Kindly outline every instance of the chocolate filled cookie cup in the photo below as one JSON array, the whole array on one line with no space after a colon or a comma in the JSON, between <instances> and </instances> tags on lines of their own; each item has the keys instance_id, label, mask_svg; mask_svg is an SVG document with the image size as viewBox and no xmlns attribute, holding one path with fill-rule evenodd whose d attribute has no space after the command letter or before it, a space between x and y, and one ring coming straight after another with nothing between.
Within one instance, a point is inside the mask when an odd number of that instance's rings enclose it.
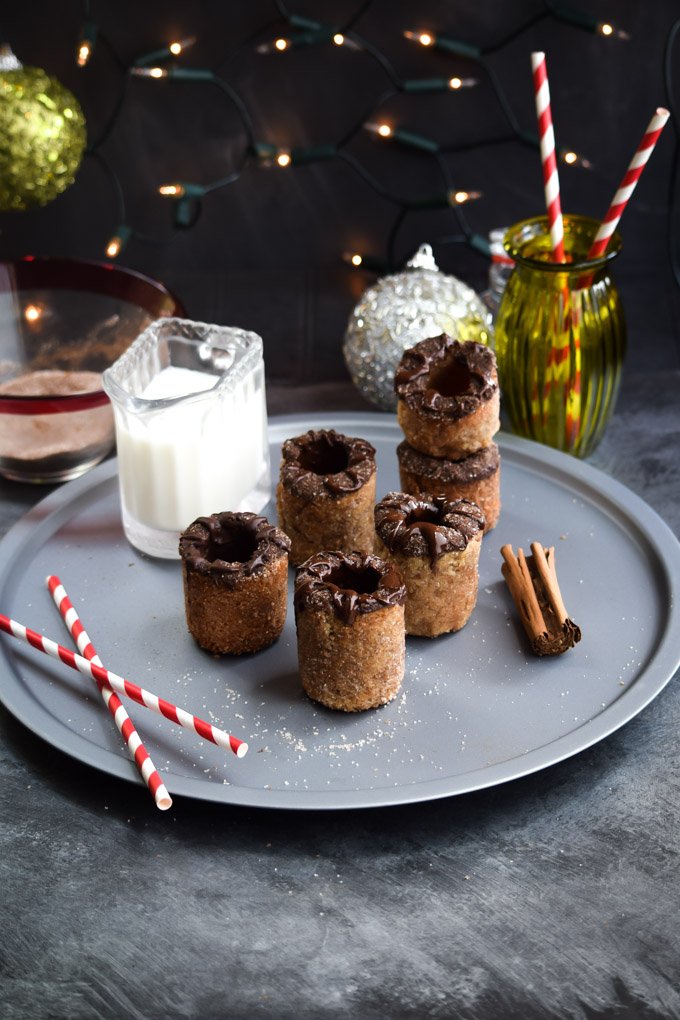
<instances>
[{"instance_id":1,"label":"chocolate filled cookie cup","mask_svg":"<svg viewBox=\"0 0 680 1020\"><path fill-rule=\"evenodd\" d=\"M182 566L186 619L189 631L202 648L216 654L240 654L257 651L273 643L280 635L286 619L289 539L282 531L269 523L266 518L252 513L224 512L196 519L180 536L179 550Z\"/></svg>"},{"instance_id":2,"label":"chocolate filled cookie cup","mask_svg":"<svg viewBox=\"0 0 680 1020\"><path fill-rule=\"evenodd\" d=\"M394 566L371 554L332 552L323 551L309 558L297 571L294 596L300 676L303 688L310 698L330 708L351 712L374 708L387 703L395 697L403 680L405 665L404 607L406 591L402 578Z\"/></svg>"},{"instance_id":3,"label":"chocolate filled cookie cup","mask_svg":"<svg viewBox=\"0 0 680 1020\"><path fill-rule=\"evenodd\" d=\"M408 635L432 637L461 629L468 620L476 604L478 588L478 564L485 517L476 504L466 500L449 500L440 496L423 495L419 497L393 491L375 506L376 548L379 555L397 565L406 585L405 628Z\"/></svg>"},{"instance_id":4,"label":"chocolate filled cookie cup","mask_svg":"<svg viewBox=\"0 0 680 1020\"><path fill-rule=\"evenodd\" d=\"M419 451L434 457L458 460L490 444L500 425L499 415L500 399L495 356L491 349L474 341L460 342L443 333L440 337L427 339L404 352L395 375L395 390L398 400L397 412L399 423L409 444Z\"/></svg>"},{"instance_id":5,"label":"chocolate filled cookie cup","mask_svg":"<svg viewBox=\"0 0 680 1020\"><path fill-rule=\"evenodd\" d=\"M482 509L485 519L485 532L494 528L500 515L500 453L497 445L493 443L459 460L432 457L422 453L403 441L397 448L401 486L403 491L416 496L433 493L444 496L449 500L466 499L475 503Z\"/></svg>"},{"instance_id":6,"label":"chocolate filled cookie cup","mask_svg":"<svg viewBox=\"0 0 680 1020\"><path fill-rule=\"evenodd\" d=\"M373 507L375 500L375 448L362 438L349 437L331 430L311 430L303 435L288 440L283 444L279 483L277 489L277 507L279 524L291 540L290 560L297 565L321 549L373 551Z\"/></svg>"}]
</instances>

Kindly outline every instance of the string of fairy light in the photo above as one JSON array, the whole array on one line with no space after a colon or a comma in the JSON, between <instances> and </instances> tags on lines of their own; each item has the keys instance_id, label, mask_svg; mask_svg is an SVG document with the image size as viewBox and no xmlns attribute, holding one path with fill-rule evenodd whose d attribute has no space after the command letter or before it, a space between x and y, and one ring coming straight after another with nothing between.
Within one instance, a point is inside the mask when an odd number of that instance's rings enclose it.
<instances>
[{"instance_id":1,"label":"string of fairy light","mask_svg":"<svg viewBox=\"0 0 680 1020\"><path fill-rule=\"evenodd\" d=\"M190 229L198 221L204 199L235 184L252 166L287 171L328 160L342 161L370 189L395 207L395 215L383 258L357 251L340 253L351 266L381 271L394 267L397 234L407 216L423 210L442 209L454 218L455 232L440 238L439 244L464 244L486 256L489 252L487 239L472 229L464 208L483 197L481 191L457 185L451 166L451 157L463 152L512 142L539 149L538 135L522 127L490 58L544 18L551 18L605 38L629 39L625 31L584 12L553 0L544 0L541 9L484 47L425 26L403 28L403 36L425 51L439 52L473 64L490 85L506 125L504 132L471 143L439 142L381 116L381 108L394 97L407 94L454 93L477 86L479 78L471 74L403 79L383 51L356 29L374 0L365 0L343 25L325 24L290 11L282 0L274 0L276 31L264 27L240 45L251 48L257 57L287 59L291 51L322 46L353 49L379 65L387 80L387 87L374 101L370 109L337 140L286 148L258 136L247 103L234 86L217 69L189 67L180 61L197 40L193 36L178 39L125 63L92 16L90 2L86 0L85 15L76 54L76 62L82 69L92 61L98 48L106 47L120 71L120 87L110 115L99 135L90 142L86 154L97 161L107 176L115 196L118 225L105 248L107 259L115 259L132 239L159 245L170 239L150 237L134 227L127 213L124 193L114 168L101 151L121 116L130 78L192 82L217 89L238 116L245 141L241 156L220 178L207 182L180 180L159 183L157 193L174 203L173 223L175 231ZM436 193L423 196L406 196L393 191L390 185L378 179L351 151L351 142L363 131L380 143L418 152L435 163L442 184ZM557 150L564 165L591 169L590 162L571 148Z\"/></svg>"}]
</instances>

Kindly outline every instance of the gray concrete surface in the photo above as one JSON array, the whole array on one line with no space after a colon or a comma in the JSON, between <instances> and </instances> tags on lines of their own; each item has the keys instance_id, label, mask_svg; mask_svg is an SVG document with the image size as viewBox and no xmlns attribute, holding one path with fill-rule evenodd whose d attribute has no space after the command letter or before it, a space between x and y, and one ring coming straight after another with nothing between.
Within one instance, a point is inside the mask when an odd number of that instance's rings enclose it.
<instances>
[{"instance_id":1,"label":"gray concrete surface","mask_svg":"<svg viewBox=\"0 0 680 1020\"><path fill-rule=\"evenodd\" d=\"M422 805L371 811L304 814L211 806L179 799L167 816L154 811L145 791L88 770L35 738L0 707L0 1014L5 1020L174 1018L460 1018L464 1020L550 1020L554 1018L664 1020L680 1016L679 854L680 788L680 692L676 678L639 717L596 747L534 776L484 792ZM606 438L591 461L636 491L680 533L680 372L629 377ZM270 412L363 406L348 386L337 385L319 392L279 389L270 393ZM4 532L44 491L3 482L0 527Z\"/></svg>"}]
</instances>

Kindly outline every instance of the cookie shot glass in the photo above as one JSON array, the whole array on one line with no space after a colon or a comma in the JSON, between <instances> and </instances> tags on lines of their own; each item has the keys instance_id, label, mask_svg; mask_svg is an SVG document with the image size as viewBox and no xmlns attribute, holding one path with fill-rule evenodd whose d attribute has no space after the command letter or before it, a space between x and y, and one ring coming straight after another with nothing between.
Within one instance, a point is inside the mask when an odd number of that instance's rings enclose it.
<instances>
[{"instance_id":1,"label":"cookie shot glass","mask_svg":"<svg viewBox=\"0 0 680 1020\"><path fill-rule=\"evenodd\" d=\"M459 460L491 444L494 435L500 427L499 413L500 397L495 354L490 348L473 341L460 342L443 333L441 336L424 340L404 352L395 375L395 389L398 400L397 413L399 423L410 446L423 453L434 457Z\"/></svg>"},{"instance_id":2,"label":"cookie shot glass","mask_svg":"<svg viewBox=\"0 0 680 1020\"><path fill-rule=\"evenodd\" d=\"M405 625L407 635L433 637L459 630L467 623L476 604L478 589L478 564L485 517L477 505L467 500L448 501L445 497L425 495L419 497L393 492L382 499L375 508L376 550L381 557L394 563L402 575L406 586Z\"/></svg>"},{"instance_id":3,"label":"cookie shot glass","mask_svg":"<svg viewBox=\"0 0 680 1020\"><path fill-rule=\"evenodd\" d=\"M224 512L196 519L181 535L179 545L182 568L187 628L199 645L207 651L219 655L252 653L271 645L280 635L286 619L289 539L282 531L269 523L265 517L246 512Z\"/></svg>"},{"instance_id":4,"label":"cookie shot glass","mask_svg":"<svg viewBox=\"0 0 680 1020\"><path fill-rule=\"evenodd\" d=\"M300 676L303 688L310 698L332 709L353 712L374 708L386 704L396 696L402 684L405 667L404 607L406 592L401 576L394 566L371 554L323 551L310 558L298 568L294 596Z\"/></svg>"},{"instance_id":5,"label":"cookie shot glass","mask_svg":"<svg viewBox=\"0 0 680 1020\"><path fill-rule=\"evenodd\" d=\"M279 483L277 490L277 505L279 525L291 539L291 562L298 565L320 550L331 549L345 552L358 551L373 552L373 512L376 476L375 449L371 444L360 438L346 436L331 430L310 430L305 434L288 440L283 444Z\"/></svg>"}]
</instances>

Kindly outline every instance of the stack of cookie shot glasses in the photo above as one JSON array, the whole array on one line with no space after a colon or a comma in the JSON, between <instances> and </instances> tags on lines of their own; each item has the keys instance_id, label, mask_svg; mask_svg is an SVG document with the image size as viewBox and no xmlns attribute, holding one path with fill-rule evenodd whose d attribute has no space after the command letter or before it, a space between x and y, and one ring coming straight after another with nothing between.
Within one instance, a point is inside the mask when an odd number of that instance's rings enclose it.
<instances>
[{"instance_id":1,"label":"stack of cookie shot glasses","mask_svg":"<svg viewBox=\"0 0 680 1020\"><path fill-rule=\"evenodd\" d=\"M397 449L401 487L406 494L444 496L449 500L465 499L476 503L484 513L486 533L496 525L500 511L500 452L493 438L499 428L500 395L495 355L490 348L473 341L461 342L444 334L422 341L404 353L395 374L398 420L405 437Z\"/></svg>"}]
</instances>

